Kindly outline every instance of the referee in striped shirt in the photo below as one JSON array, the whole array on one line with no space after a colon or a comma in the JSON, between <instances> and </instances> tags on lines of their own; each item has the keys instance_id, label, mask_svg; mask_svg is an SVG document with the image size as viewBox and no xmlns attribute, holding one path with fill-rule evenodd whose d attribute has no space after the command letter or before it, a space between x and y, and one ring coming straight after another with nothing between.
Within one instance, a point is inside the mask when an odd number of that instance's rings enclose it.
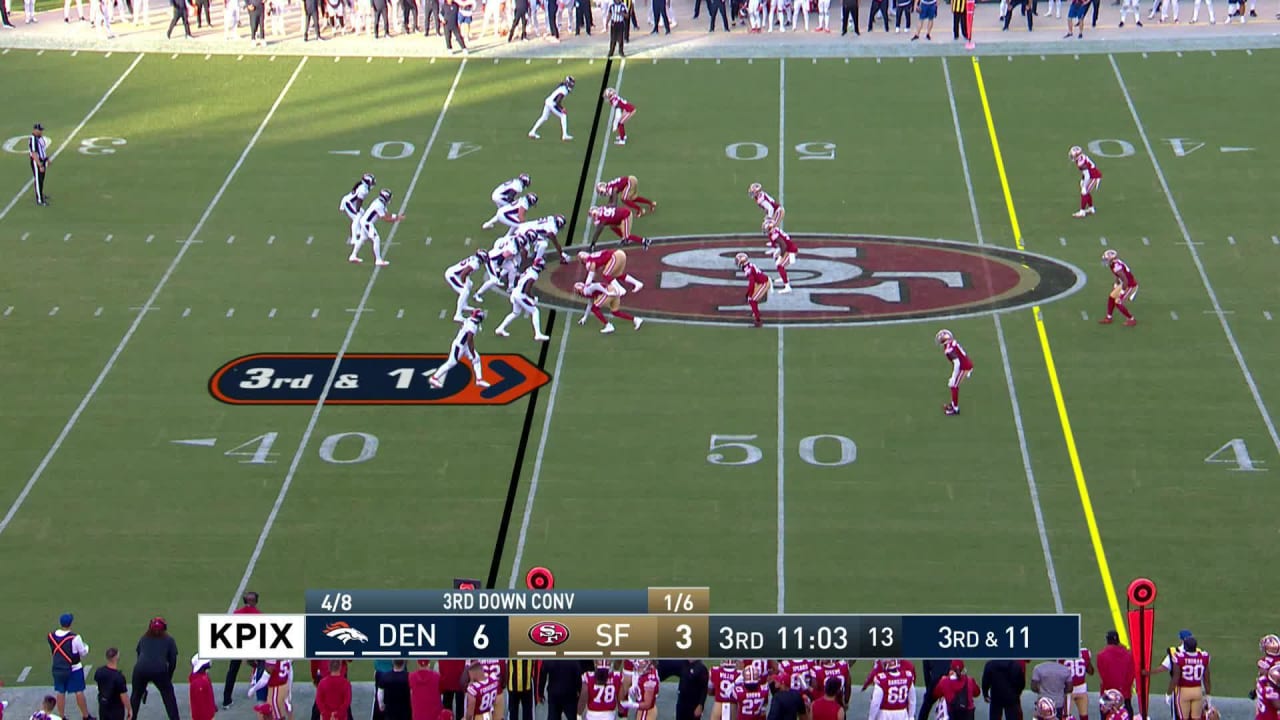
<instances>
[{"instance_id":1,"label":"referee in striped shirt","mask_svg":"<svg viewBox=\"0 0 1280 720\"><path fill-rule=\"evenodd\" d=\"M508 662L507 684L509 716L510 720L534 720L535 695L538 687L540 661L513 659Z\"/></svg>"},{"instance_id":2,"label":"referee in striped shirt","mask_svg":"<svg viewBox=\"0 0 1280 720\"><path fill-rule=\"evenodd\" d=\"M967 40L969 36L969 30L967 24L967 15L966 0L951 0L952 11L953 15L953 36L956 41L962 36Z\"/></svg>"},{"instance_id":3,"label":"referee in striped shirt","mask_svg":"<svg viewBox=\"0 0 1280 720\"><path fill-rule=\"evenodd\" d=\"M45 180L47 168L50 161L47 151L49 140L43 136L43 126L39 123L35 123L29 141L29 153L34 181L36 203L41 206L47 206L49 198L45 193Z\"/></svg>"},{"instance_id":4,"label":"referee in striped shirt","mask_svg":"<svg viewBox=\"0 0 1280 720\"><path fill-rule=\"evenodd\" d=\"M630 10L625 0L613 0L607 8L607 17L610 29L610 46L608 55L613 56L616 50L619 57L625 58L625 37L628 32L628 24L630 20Z\"/></svg>"}]
</instances>

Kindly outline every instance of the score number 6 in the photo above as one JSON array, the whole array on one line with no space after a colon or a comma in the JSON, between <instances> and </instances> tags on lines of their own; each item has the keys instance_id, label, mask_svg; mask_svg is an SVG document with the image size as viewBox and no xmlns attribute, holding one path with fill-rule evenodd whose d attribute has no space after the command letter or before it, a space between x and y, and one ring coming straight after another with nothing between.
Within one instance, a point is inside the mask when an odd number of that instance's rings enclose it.
<instances>
[{"instance_id":1,"label":"score number 6","mask_svg":"<svg viewBox=\"0 0 1280 720\"><path fill-rule=\"evenodd\" d=\"M491 642L485 633L486 625L482 623L479 625L473 638L473 647L477 650L485 650Z\"/></svg>"}]
</instances>

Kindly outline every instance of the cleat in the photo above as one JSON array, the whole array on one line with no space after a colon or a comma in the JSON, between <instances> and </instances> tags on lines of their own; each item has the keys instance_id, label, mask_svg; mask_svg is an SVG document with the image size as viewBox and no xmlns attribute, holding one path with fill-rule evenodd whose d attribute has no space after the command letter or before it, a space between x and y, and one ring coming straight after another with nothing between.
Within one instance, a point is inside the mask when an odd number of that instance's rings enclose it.
<instances>
[{"instance_id":1,"label":"cleat","mask_svg":"<svg viewBox=\"0 0 1280 720\"><path fill-rule=\"evenodd\" d=\"M1106 317L1099 320L1099 324L1108 325L1113 323L1113 317Z\"/></svg>"},{"instance_id":2,"label":"cleat","mask_svg":"<svg viewBox=\"0 0 1280 720\"><path fill-rule=\"evenodd\" d=\"M1096 214L1096 209L1092 206L1090 206L1086 211L1087 215L1092 215Z\"/></svg>"},{"instance_id":3,"label":"cleat","mask_svg":"<svg viewBox=\"0 0 1280 720\"><path fill-rule=\"evenodd\" d=\"M550 337L547 335L538 333L534 337L535 341L542 342L546 342L550 340Z\"/></svg>"},{"instance_id":4,"label":"cleat","mask_svg":"<svg viewBox=\"0 0 1280 720\"><path fill-rule=\"evenodd\" d=\"M780 294L787 294L792 292L792 287L788 284L784 284L782 288L777 292Z\"/></svg>"},{"instance_id":5,"label":"cleat","mask_svg":"<svg viewBox=\"0 0 1280 720\"><path fill-rule=\"evenodd\" d=\"M633 321L634 329L638 330L645 321L641 318L636 317Z\"/></svg>"},{"instance_id":6,"label":"cleat","mask_svg":"<svg viewBox=\"0 0 1280 720\"><path fill-rule=\"evenodd\" d=\"M1078 210L1072 214L1072 217L1077 218L1083 218L1087 215L1085 210Z\"/></svg>"},{"instance_id":7,"label":"cleat","mask_svg":"<svg viewBox=\"0 0 1280 720\"><path fill-rule=\"evenodd\" d=\"M429 377L429 385L433 388L439 389L444 385L444 381L440 379L435 376Z\"/></svg>"},{"instance_id":8,"label":"cleat","mask_svg":"<svg viewBox=\"0 0 1280 720\"><path fill-rule=\"evenodd\" d=\"M1131 327L1136 325L1137 323L1136 319L1132 318L1129 318L1123 325Z\"/></svg>"},{"instance_id":9,"label":"cleat","mask_svg":"<svg viewBox=\"0 0 1280 720\"><path fill-rule=\"evenodd\" d=\"M622 138L617 138L614 144L617 145L621 146L622 145L626 145L626 140Z\"/></svg>"},{"instance_id":10,"label":"cleat","mask_svg":"<svg viewBox=\"0 0 1280 720\"><path fill-rule=\"evenodd\" d=\"M529 132L527 136L531 139L540 139L540 137L537 133L533 132Z\"/></svg>"},{"instance_id":11,"label":"cleat","mask_svg":"<svg viewBox=\"0 0 1280 720\"><path fill-rule=\"evenodd\" d=\"M960 414L959 408L949 403L943 406L944 414L948 416L952 416Z\"/></svg>"},{"instance_id":12,"label":"cleat","mask_svg":"<svg viewBox=\"0 0 1280 720\"><path fill-rule=\"evenodd\" d=\"M642 241L643 248L647 250L652 245L652 240L648 238L644 238Z\"/></svg>"},{"instance_id":13,"label":"cleat","mask_svg":"<svg viewBox=\"0 0 1280 720\"><path fill-rule=\"evenodd\" d=\"M463 316L459 314L454 314L456 315L452 318L454 322L459 323L466 321L465 320Z\"/></svg>"},{"instance_id":14,"label":"cleat","mask_svg":"<svg viewBox=\"0 0 1280 720\"><path fill-rule=\"evenodd\" d=\"M644 288L644 284L638 280L633 283L632 287L631 292L634 293L638 292Z\"/></svg>"},{"instance_id":15,"label":"cleat","mask_svg":"<svg viewBox=\"0 0 1280 720\"><path fill-rule=\"evenodd\" d=\"M484 388L488 388L491 386L490 383L482 379L476 379L475 383L477 387Z\"/></svg>"},{"instance_id":16,"label":"cleat","mask_svg":"<svg viewBox=\"0 0 1280 720\"><path fill-rule=\"evenodd\" d=\"M585 326L587 318L588 317L584 315L578 322L577 324L580 326Z\"/></svg>"},{"instance_id":17,"label":"cleat","mask_svg":"<svg viewBox=\"0 0 1280 720\"><path fill-rule=\"evenodd\" d=\"M563 142L568 142L573 140L573 137L569 135L565 135L561 137Z\"/></svg>"},{"instance_id":18,"label":"cleat","mask_svg":"<svg viewBox=\"0 0 1280 720\"><path fill-rule=\"evenodd\" d=\"M510 337L509 332L502 328L498 328L495 330L495 334L501 337Z\"/></svg>"},{"instance_id":19,"label":"cleat","mask_svg":"<svg viewBox=\"0 0 1280 720\"><path fill-rule=\"evenodd\" d=\"M478 304L482 304L484 303L484 299L481 295L477 295L472 299Z\"/></svg>"},{"instance_id":20,"label":"cleat","mask_svg":"<svg viewBox=\"0 0 1280 720\"><path fill-rule=\"evenodd\" d=\"M350 263L359 264L363 262L361 258L355 257L353 257L348 259L349 264Z\"/></svg>"},{"instance_id":21,"label":"cleat","mask_svg":"<svg viewBox=\"0 0 1280 720\"><path fill-rule=\"evenodd\" d=\"M615 327L611 323L607 323L601 330L601 334L610 334L615 332Z\"/></svg>"},{"instance_id":22,"label":"cleat","mask_svg":"<svg viewBox=\"0 0 1280 720\"><path fill-rule=\"evenodd\" d=\"M383 260L375 260L375 266L380 267L385 267L389 265L389 261Z\"/></svg>"},{"instance_id":23,"label":"cleat","mask_svg":"<svg viewBox=\"0 0 1280 720\"><path fill-rule=\"evenodd\" d=\"M763 322L762 319L754 319L753 323L754 327L758 328L763 326Z\"/></svg>"}]
</instances>

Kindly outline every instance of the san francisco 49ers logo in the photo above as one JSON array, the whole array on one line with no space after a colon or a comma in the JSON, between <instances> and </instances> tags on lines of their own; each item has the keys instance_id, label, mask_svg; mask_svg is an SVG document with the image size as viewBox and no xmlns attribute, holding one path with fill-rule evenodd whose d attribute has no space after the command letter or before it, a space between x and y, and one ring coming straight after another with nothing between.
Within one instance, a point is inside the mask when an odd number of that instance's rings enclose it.
<instances>
[{"instance_id":1,"label":"san francisco 49ers logo","mask_svg":"<svg viewBox=\"0 0 1280 720\"><path fill-rule=\"evenodd\" d=\"M787 268L793 292L781 294L776 286L759 308L767 323L811 325L885 324L981 315L1047 303L1072 294L1083 286L1086 278L1080 268L1046 256L997 247L931 239L818 234L792 235L800 249L795 263ZM647 284L641 292L626 294L622 304L642 317L700 324L750 324L746 282L735 266L734 254L745 251L758 267L776 280L778 274L763 238L752 234L656 238L648 251L628 245L626 271ZM586 302L573 294L573 283L581 281L585 270L575 261L544 274L539 286L546 305L581 311Z\"/></svg>"},{"instance_id":2,"label":"san francisco 49ers logo","mask_svg":"<svg viewBox=\"0 0 1280 720\"><path fill-rule=\"evenodd\" d=\"M558 622L550 621L544 621L536 624L530 628L529 633L530 640L540 646L553 647L561 645L567 641L570 633L568 627Z\"/></svg>"}]
</instances>

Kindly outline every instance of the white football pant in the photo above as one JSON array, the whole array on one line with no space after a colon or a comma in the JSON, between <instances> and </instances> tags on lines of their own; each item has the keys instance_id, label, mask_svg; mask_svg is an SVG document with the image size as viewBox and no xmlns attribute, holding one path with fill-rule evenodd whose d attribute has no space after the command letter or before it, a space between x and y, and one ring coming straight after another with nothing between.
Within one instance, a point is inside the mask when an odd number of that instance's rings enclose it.
<instances>
[{"instance_id":1,"label":"white football pant","mask_svg":"<svg viewBox=\"0 0 1280 720\"><path fill-rule=\"evenodd\" d=\"M381 243L380 235L372 224L360 226L359 232L353 244L349 260L354 260L358 259L359 252L364 242L367 241L371 244L376 262L383 262Z\"/></svg>"},{"instance_id":2,"label":"white football pant","mask_svg":"<svg viewBox=\"0 0 1280 720\"><path fill-rule=\"evenodd\" d=\"M478 383L483 381L481 358L478 353L473 353L466 345L454 344L451 349L449 358L435 370L431 377L435 382L443 383L451 369L457 365L462 358L470 359L471 364L475 379Z\"/></svg>"},{"instance_id":3,"label":"white football pant","mask_svg":"<svg viewBox=\"0 0 1280 720\"><path fill-rule=\"evenodd\" d=\"M469 276L463 282L451 274L446 274L445 278L447 283L450 287L457 295L454 318L454 322L461 322L465 318L464 314L472 309L467 305L467 301L471 294L472 286L472 282Z\"/></svg>"},{"instance_id":4,"label":"white football pant","mask_svg":"<svg viewBox=\"0 0 1280 720\"><path fill-rule=\"evenodd\" d=\"M497 329L500 332L505 332L510 323L522 316L526 315L530 317L535 337L539 337L543 335L541 328L540 311L536 304L536 300L522 293L513 293L511 297L512 310L504 319Z\"/></svg>"},{"instance_id":5,"label":"white football pant","mask_svg":"<svg viewBox=\"0 0 1280 720\"><path fill-rule=\"evenodd\" d=\"M817 6L818 10L818 18L817 23L818 29L830 31L830 14L831 0L818 0Z\"/></svg>"},{"instance_id":6,"label":"white football pant","mask_svg":"<svg viewBox=\"0 0 1280 720\"><path fill-rule=\"evenodd\" d=\"M530 131L531 134L536 134L539 128L553 115L558 117L561 125L563 138L569 137L567 126L567 114L556 108L554 104L550 103L545 103L543 112Z\"/></svg>"},{"instance_id":7,"label":"white football pant","mask_svg":"<svg viewBox=\"0 0 1280 720\"><path fill-rule=\"evenodd\" d=\"M1211 24L1216 22L1211 0L1203 0L1204 5L1207 9L1209 21ZM1196 0L1194 1L1192 22L1197 22L1199 16L1200 8L1202 0Z\"/></svg>"},{"instance_id":8,"label":"white football pant","mask_svg":"<svg viewBox=\"0 0 1280 720\"><path fill-rule=\"evenodd\" d=\"M799 29L799 18L803 17L806 31L809 30L808 0L793 0L792 7L792 16L791 23L793 32Z\"/></svg>"}]
</instances>

